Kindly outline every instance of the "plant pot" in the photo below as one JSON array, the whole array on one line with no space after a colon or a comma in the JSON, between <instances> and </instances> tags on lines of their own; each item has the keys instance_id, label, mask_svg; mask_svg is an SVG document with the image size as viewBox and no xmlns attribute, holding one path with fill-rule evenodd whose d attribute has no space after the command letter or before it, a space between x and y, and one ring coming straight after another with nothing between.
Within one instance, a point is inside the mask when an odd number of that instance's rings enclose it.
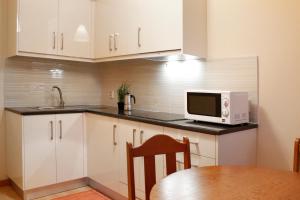
<instances>
[{"instance_id":1,"label":"plant pot","mask_svg":"<svg viewBox=\"0 0 300 200\"><path fill-rule=\"evenodd\" d=\"M124 102L118 102L118 108L119 112L124 112Z\"/></svg>"}]
</instances>

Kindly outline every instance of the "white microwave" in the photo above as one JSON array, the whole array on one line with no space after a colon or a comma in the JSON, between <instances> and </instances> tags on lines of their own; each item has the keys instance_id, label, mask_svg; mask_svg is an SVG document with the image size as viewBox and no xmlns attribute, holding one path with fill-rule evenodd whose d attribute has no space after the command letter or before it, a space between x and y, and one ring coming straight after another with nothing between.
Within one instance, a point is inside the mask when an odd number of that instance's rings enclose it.
<instances>
[{"instance_id":1,"label":"white microwave","mask_svg":"<svg viewBox=\"0 0 300 200\"><path fill-rule=\"evenodd\" d=\"M219 91L209 90L189 90L185 92L185 118L197 121L200 121L216 123L232 125L247 123L249 122L249 113L248 92Z\"/></svg>"}]
</instances>

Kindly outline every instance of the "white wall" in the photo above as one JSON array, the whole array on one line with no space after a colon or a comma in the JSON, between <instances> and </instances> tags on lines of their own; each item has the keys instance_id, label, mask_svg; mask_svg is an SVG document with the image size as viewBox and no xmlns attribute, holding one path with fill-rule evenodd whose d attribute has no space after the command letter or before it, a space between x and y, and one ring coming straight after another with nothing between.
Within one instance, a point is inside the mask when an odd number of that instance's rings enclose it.
<instances>
[{"instance_id":1,"label":"white wall","mask_svg":"<svg viewBox=\"0 0 300 200\"><path fill-rule=\"evenodd\" d=\"M6 4L6 0L0 0L0 180L2 180L6 178L5 162L5 135L3 119L4 96L3 93L3 77L4 61L6 45L5 42L5 34L6 29L5 20L6 9L5 8Z\"/></svg>"},{"instance_id":2,"label":"white wall","mask_svg":"<svg viewBox=\"0 0 300 200\"><path fill-rule=\"evenodd\" d=\"M208 52L210 57L230 57L256 55L259 56L259 75L260 123L258 142L258 164L269 167L288 170L292 168L293 142L296 137L300 137L300 106L299 102L300 94L300 11L300 1L296 0L208 0Z\"/></svg>"}]
</instances>

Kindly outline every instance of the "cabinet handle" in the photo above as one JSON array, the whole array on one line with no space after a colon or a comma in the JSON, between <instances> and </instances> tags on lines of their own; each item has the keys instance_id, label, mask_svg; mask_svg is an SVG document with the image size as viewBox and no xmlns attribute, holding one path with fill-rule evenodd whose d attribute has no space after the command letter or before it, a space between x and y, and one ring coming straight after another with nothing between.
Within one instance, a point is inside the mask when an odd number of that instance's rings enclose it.
<instances>
[{"instance_id":1,"label":"cabinet handle","mask_svg":"<svg viewBox=\"0 0 300 200\"><path fill-rule=\"evenodd\" d=\"M142 145L143 144L143 140L144 132L142 129L140 132L140 144Z\"/></svg>"},{"instance_id":2,"label":"cabinet handle","mask_svg":"<svg viewBox=\"0 0 300 200\"><path fill-rule=\"evenodd\" d=\"M118 38L119 34L117 33L115 33L114 36L114 49L115 51L118 50L118 44L117 41L118 43Z\"/></svg>"},{"instance_id":3,"label":"cabinet handle","mask_svg":"<svg viewBox=\"0 0 300 200\"><path fill-rule=\"evenodd\" d=\"M65 49L64 48L64 35L65 34L61 33L61 50Z\"/></svg>"},{"instance_id":4,"label":"cabinet handle","mask_svg":"<svg viewBox=\"0 0 300 200\"><path fill-rule=\"evenodd\" d=\"M60 130L60 134L59 138L62 139L62 120L59 120Z\"/></svg>"},{"instance_id":5,"label":"cabinet handle","mask_svg":"<svg viewBox=\"0 0 300 200\"><path fill-rule=\"evenodd\" d=\"M53 32L53 47L51 48L55 49L56 47L56 32Z\"/></svg>"},{"instance_id":6,"label":"cabinet handle","mask_svg":"<svg viewBox=\"0 0 300 200\"><path fill-rule=\"evenodd\" d=\"M141 27L138 27L138 47L139 47L143 46L141 44Z\"/></svg>"},{"instance_id":7,"label":"cabinet handle","mask_svg":"<svg viewBox=\"0 0 300 200\"><path fill-rule=\"evenodd\" d=\"M178 160L176 161L179 169L181 169L180 165L185 163L183 162ZM190 165L193 167L199 167L196 165Z\"/></svg>"},{"instance_id":8,"label":"cabinet handle","mask_svg":"<svg viewBox=\"0 0 300 200\"><path fill-rule=\"evenodd\" d=\"M200 144L197 142L191 142L190 140L190 144L193 144L198 146ZM177 140L175 141L182 142L184 141L180 139L176 139Z\"/></svg>"},{"instance_id":9,"label":"cabinet handle","mask_svg":"<svg viewBox=\"0 0 300 200\"><path fill-rule=\"evenodd\" d=\"M116 146L117 145L116 138L116 131L117 125L113 125L113 145Z\"/></svg>"},{"instance_id":10,"label":"cabinet handle","mask_svg":"<svg viewBox=\"0 0 300 200\"><path fill-rule=\"evenodd\" d=\"M113 34L109 35L109 51L112 51L113 50L112 45L112 41L114 36L112 35Z\"/></svg>"},{"instance_id":11,"label":"cabinet handle","mask_svg":"<svg viewBox=\"0 0 300 200\"><path fill-rule=\"evenodd\" d=\"M54 138L53 123L53 121L50 121L51 137L51 140L55 139Z\"/></svg>"},{"instance_id":12,"label":"cabinet handle","mask_svg":"<svg viewBox=\"0 0 300 200\"><path fill-rule=\"evenodd\" d=\"M133 148L135 145L135 139L136 129L133 129Z\"/></svg>"}]
</instances>

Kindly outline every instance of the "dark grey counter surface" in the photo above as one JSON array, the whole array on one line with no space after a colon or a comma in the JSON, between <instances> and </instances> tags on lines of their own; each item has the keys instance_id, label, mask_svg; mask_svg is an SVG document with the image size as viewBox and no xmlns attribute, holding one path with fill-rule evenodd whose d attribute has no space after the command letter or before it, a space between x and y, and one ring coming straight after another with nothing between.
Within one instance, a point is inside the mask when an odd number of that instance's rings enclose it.
<instances>
[{"instance_id":1,"label":"dark grey counter surface","mask_svg":"<svg viewBox=\"0 0 300 200\"><path fill-rule=\"evenodd\" d=\"M117 109L118 108L106 106L90 106L80 105L78 106L66 106L63 108L48 109L44 109L40 110L34 107L23 107L5 108L5 110L13 112L22 115L36 115L53 114L76 113L81 113L85 112L123 119L135 121L157 125L172 128L191 131L203 133L213 135L221 135L240 131L257 128L259 126L256 124L250 123L239 125L232 126L228 125L224 125L202 122L195 122L191 120L185 120L183 115L175 114L160 112L153 112L137 110L130 112L119 113Z\"/></svg>"}]
</instances>

